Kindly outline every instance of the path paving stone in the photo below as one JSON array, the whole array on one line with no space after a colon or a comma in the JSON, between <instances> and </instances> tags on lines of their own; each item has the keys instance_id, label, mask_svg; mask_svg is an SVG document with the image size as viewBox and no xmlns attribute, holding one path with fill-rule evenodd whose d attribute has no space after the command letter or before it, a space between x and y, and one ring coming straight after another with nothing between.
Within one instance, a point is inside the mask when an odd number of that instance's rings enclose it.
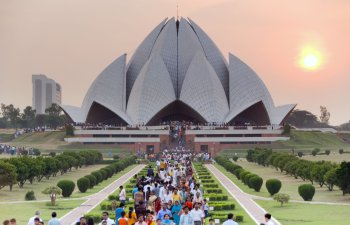
<instances>
[{"instance_id":1,"label":"path paving stone","mask_svg":"<svg viewBox=\"0 0 350 225\"><path fill-rule=\"evenodd\" d=\"M114 192L121 185L122 185L132 178L134 174L135 174L142 170L142 169L146 166L142 164L137 166L130 171L123 175L112 183L100 191L94 194L87 197L87 201L86 201L76 208L71 211L60 218L60 222L62 225L66 225L75 224L75 223L80 217L89 212L102 202L103 200L107 198L107 196Z\"/></svg>"},{"instance_id":2,"label":"path paving stone","mask_svg":"<svg viewBox=\"0 0 350 225\"><path fill-rule=\"evenodd\" d=\"M232 196L241 206L253 220L256 224L265 223L264 218L264 214L267 212L255 202L253 201L252 197L244 192L237 186L226 176L214 166L210 164L206 164L205 166L210 170L219 181L227 190ZM277 225L281 225L280 221L279 223L275 218L273 218L273 222Z\"/></svg>"}]
</instances>

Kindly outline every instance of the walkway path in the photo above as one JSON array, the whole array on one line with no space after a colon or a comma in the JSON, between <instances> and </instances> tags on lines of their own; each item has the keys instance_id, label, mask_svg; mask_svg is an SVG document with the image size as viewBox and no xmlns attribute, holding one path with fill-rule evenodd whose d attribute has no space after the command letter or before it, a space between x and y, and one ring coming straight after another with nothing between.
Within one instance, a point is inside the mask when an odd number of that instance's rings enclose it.
<instances>
[{"instance_id":1,"label":"walkway path","mask_svg":"<svg viewBox=\"0 0 350 225\"><path fill-rule=\"evenodd\" d=\"M213 165L209 164L204 165L210 170L219 181L227 190L232 196L241 206L253 220L257 224L259 224L265 222L264 219L264 215L266 211L256 203L253 201L252 196L249 195L244 192L238 187L227 177ZM273 218L274 223L277 225L281 225L281 223L277 221L277 220Z\"/></svg>"},{"instance_id":2,"label":"walkway path","mask_svg":"<svg viewBox=\"0 0 350 225\"><path fill-rule=\"evenodd\" d=\"M89 212L102 202L109 195L115 191L121 185L128 181L135 174L142 170L145 166L146 165L138 165L130 171L125 174L103 189L97 193L94 194L87 197L87 201L86 201L79 206L60 218L60 223L64 225L71 224L72 224L79 218L83 215Z\"/></svg>"}]
</instances>

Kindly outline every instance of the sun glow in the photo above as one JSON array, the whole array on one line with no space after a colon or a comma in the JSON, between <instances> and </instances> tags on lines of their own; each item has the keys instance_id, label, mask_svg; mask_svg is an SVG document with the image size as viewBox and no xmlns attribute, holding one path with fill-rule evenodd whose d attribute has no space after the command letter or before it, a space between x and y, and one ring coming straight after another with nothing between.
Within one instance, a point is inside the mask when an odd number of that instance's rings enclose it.
<instances>
[{"instance_id":1,"label":"sun glow","mask_svg":"<svg viewBox=\"0 0 350 225\"><path fill-rule=\"evenodd\" d=\"M314 48L310 47L304 47L301 51L299 58L299 66L307 70L314 70L318 69L322 66L323 60L323 58L321 52Z\"/></svg>"}]
</instances>

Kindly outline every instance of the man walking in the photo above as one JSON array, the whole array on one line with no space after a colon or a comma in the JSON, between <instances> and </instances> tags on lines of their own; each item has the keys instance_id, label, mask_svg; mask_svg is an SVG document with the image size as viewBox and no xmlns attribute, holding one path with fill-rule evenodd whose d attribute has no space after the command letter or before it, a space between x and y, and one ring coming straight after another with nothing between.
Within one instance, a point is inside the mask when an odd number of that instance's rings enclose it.
<instances>
[{"instance_id":1,"label":"man walking","mask_svg":"<svg viewBox=\"0 0 350 225\"><path fill-rule=\"evenodd\" d=\"M221 225L238 225L238 223L233 220L234 214L230 213L228 215L228 219Z\"/></svg>"},{"instance_id":2,"label":"man walking","mask_svg":"<svg viewBox=\"0 0 350 225\"><path fill-rule=\"evenodd\" d=\"M60 225L60 221L56 218L57 216L56 212L52 212L51 216L52 214L52 219L49 220L48 225Z\"/></svg>"}]
</instances>

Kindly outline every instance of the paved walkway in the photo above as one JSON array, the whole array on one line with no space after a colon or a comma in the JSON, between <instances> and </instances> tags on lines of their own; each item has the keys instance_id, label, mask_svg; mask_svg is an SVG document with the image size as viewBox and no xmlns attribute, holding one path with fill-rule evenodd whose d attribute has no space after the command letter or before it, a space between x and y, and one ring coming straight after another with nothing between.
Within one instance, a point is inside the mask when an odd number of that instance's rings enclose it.
<instances>
[{"instance_id":1,"label":"paved walkway","mask_svg":"<svg viewBox=\"0 0 350 225\"><path fill-rule=\"evenodd\" d=\"M128 181L129 179L133 177L133 175L137 173L145 167L145 165L138 165L130 171L125 174L103 189L97 193L92 195L88 196L86 201L79 206L60 218L60 223L63 225L67 225L72 224L79 218L83 215L89 212L102 202L109 195L115 191L121 185Z\"/></svg>"},{"instance_id":2,"label":"paved walkway","mask_svg":"<svg viewBox=\"0 0 350 225\"><path fill-rule=\"evenodd\" d=\"M264 219L264 215L266 211L253 201L252 196L249 195L244 192L238 187L227 177L220 171L214 166L210 164L206 164L205 166L210 170L223 186L241 206L253 220L256 224L265 223ZM277 225L281 225L281 223L277 221L277 220L273 218L274 223Z\"/></svg>"}]
</instances>

